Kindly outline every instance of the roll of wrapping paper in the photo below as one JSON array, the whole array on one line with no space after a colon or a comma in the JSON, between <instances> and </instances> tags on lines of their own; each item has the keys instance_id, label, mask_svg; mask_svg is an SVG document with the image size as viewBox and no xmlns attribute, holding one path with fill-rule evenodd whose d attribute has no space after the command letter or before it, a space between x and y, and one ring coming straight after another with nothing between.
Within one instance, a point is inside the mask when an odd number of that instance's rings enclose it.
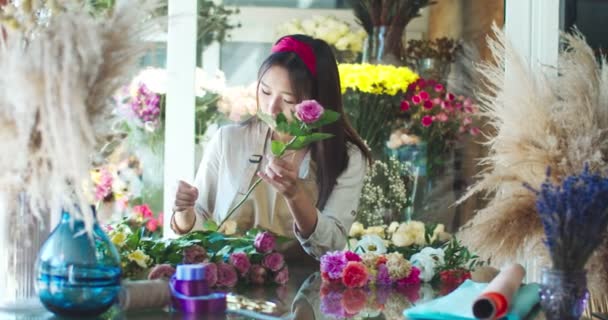
<instances>
[{"instance_id":1,"label":"roll of wrapping paper","mask_svg":"<svg viewBox=\"0 0 608 320\"><path fill-rule=\"evenodd\" d=\"M171 295L169 285L167 280L158 279L156 280L126 281L122 283L122 288L119 297L119 304L122 310L151 309L164 307L170 304L171 300Z\"/></svg>"},{"instance_id":2,"label":"roll of wrapping paper","mask_svg":"<svg viewBox=\"0 0 608 320\"><path fill-rule=\"evenodd\" d=\"M520 286L525 275L525 269L519 264L514 264L502 269L498 275L490 282L486 288L473 304L473 315L478 319L499 319L507 314L512 299Z\"/></svg>"}]
</instances>

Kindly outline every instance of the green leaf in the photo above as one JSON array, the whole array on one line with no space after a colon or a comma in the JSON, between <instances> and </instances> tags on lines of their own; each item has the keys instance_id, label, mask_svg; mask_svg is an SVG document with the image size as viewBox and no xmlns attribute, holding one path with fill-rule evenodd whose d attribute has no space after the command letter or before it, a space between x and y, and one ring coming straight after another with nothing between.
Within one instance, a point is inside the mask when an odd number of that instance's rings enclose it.
<instances>
[{"instance_id":1,"label":"green leaf","mask_svg":"<svg viewBox=\"0 0 608 320\"><path fill-rule=\"evenodd\" d=\"M310 134L310 129L306 127L302 128L303 123L300 121L296 119L295 121L289 122L277 123L277 125L276 130L281 132L286 133L292 136L301 136L305 135Z\"/></svg>"},{"instance_id":2,"label":"green leaf","mask_svg":"<svg viewBox=\"0 0 608 320\"><path fill-rule=\"evenodd\" d=\"M257 115L258 118L264 122L269 126L272 128L276 128L277 127L277 123L276 122L272 117L271 115L263 113L264 112L258 112Z\"/></svg>"},{"instance_id":3,"label":"green leaf","mask_svg":"<svg viewBox=\"0 0 608 320\"><path fill-rule=\"evenodd\" d=\"M314 129L319 128L325 125L332 123L336 121L340 118L340 114L339 113L332 110L325 109L320 119L317 121L308 125L309 128Z\"/></svg>"},{"instance_id":4,"label":"green leaf","mask_svg":"<svg viewBox=\"0 0 608 320\"><path fill-rule=\"evenodd\" d=\"M207 221L203 222L203 229L206 231L212 231L214 232L218 230L218 226L216 222L213 220L205 220Z\"/></svg>"},{"instance_id":5,"label":"green leaf","mask_svg":"<svg viewBox=\"0 0 608 320\"><path fill-rule=\"evenodd\" d=\"M233 250L232 246L228 245L225 246L215 254L215 259L213 260L220 261L226 261L229 255L232 251Z\"/></svg>"},{"instance_id":6,"label":"green leaf","mask_svg":"<svg viewBox=\"0 0 608 320\"><path fill-rule=\"evenodd\" d=\"M286 114L280 113L276 116L275 123L276 121L277 128L283 125L287 125L288 123L288 121L285 115Z\"/></svg>"},{"instance_id":7,"label":"green leaf","mask_svg":"<svg viewBox=\"0 0 608 320\"><path fill-rule=\"evenodd\" d=\"M260 229L256 228L251 228L253 229L249 229L246 233L246 236L251 238L255 238L261 231Z\"/></svg>"},{"instance_id":8,"label":"green leaf","mask_svg":"<svg viewBox=\"0 0 608 320\"><path fill-rule=\"evenodd\" d=\"M252 245L247 245L249 246L239 247L235 249L234 249L233 253L242 253L240 252L246 253L254 248L253 247Z\"/></svg>"},{"instance_id":9,"label":"green leaf","mask_svg":"<svg viewBox=\"0 0 608 320\"><path fill-rule=\"evenodd\" d=\"M273 140L271 143L271 149L272 153L276 156L280 156L283 151L285 144L282 142L277 140Z\"/></svg>"},{"instance_id":10,"label":"green leaf","mask_svg":"<svg viewBox=\"0 0 608 320\"><path fill-rule=\"evenodd\" d=\"M313 133L311 134L306 136L302 136L298 137L289 145L287 149L294 150L296 150L301 149L314 142L326 139L333 137L333 134L323 133Z\"/></svg>"}]
</instances>

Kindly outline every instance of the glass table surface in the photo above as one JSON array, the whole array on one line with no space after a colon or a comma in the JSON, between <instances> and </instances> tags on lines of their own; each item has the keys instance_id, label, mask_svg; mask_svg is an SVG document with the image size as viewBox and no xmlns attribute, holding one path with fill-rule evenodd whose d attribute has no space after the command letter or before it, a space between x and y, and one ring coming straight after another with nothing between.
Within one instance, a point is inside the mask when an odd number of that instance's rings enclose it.
<instances>
[{"instance_id":1,"label":"glass table surface","mask_svg":"<svg viewBox=\"0 0 608 320\"><path fill-rule=\"evenodd\" d=\"M385 288L347 289L343 287L333 287L325 285L322 281L317 267L299 267L295 266L290 268L290 280L285 286L244 286L235 288L228 294L228 311L220 315L182 314L167 307L163 308L121 311L119 307L115 306L103 315L96 318L78 318L82 319L117 320L127 319L131 320L192 319L269 319L281 319L316 320L329 319L406 319L402 312L409 307L432 299L448 292L450 288L438 288L425 284L418 286L399 288ZM12 320L65 319L54 315L42 309L25 312L14 312L0 311L0 320ZM543 319L542 313L535 310L528 319Z\"/></svg>"}]
</instances>

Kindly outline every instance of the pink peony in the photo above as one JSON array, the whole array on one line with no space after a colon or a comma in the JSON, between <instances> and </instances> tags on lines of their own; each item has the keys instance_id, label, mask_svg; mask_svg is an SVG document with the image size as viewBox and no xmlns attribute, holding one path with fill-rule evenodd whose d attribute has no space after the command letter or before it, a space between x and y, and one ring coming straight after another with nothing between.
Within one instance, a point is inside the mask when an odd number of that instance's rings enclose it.
<instances>
[{"instance_id":1,"label":"pink peony","mask_svg":"<svg viewBox=\"0 0 608 320\"><path fill-rule=\"evenodd\" d=\"M250 273L250 277L251 283L255 284L262 285L265 283L267 272L265 268L260 265L256 264L255 264L251 266Z\"/></svg>"},{"instance_id":2,"label":"pink peony","mask_svg":"<svg viewBox=\"0 0 608 320\"><path fill-rule=\"evenodd\" d=\"M200 263L204 262L207 257L207 253L206 250L202 247L198 245L193 245L183 250L183 263L186 264L193 264Z\"/></svg>"},{"instance_id":3,"label":"pink peony","mask_svg":"<svg viewBox=\"0 0 608 320\"><path fill-rule=\"evenodd\" d=\"M328 278L334 280L342 278L343 271L347 264L347 260L343 252L339 251L335 251L333 252L329 252L322 256L320 262L320 269L322 273L326 273Z\"/></svg>"},{"instance_id":4,"label":"pink peony","mask_svg":"<svg viewBox=\"0 0 608 320\"><path fill-rule=\"evenodd\" d=\"M411 101L415 104L420 104L422 101L421 97L418 95L414 95L411 99Z\"/></svg>"},{"instance_id":5,"label":"pink peony","mask_svg":"<svg viewBox=\"0 0 608 320\"><path fill-rule=\"evenodd\" d=\"M398 280L397 283L398 286L405 286L416 285L420 283L420 271L417 267L413 266L411 270L409 275L406 277Z\"/></svg>"},{"instance_id":6,"label":"pink peony","mask_svg":"<svg viewBox=\"0 0 608 320\"><path fill-rule=\"evenodd\" d=\"M277 252L275 252L265 256L263 259L262 264L264 267L274 272L276 272L280 270L284 265L284 259L282 254Z\"/></svg>"},{"instance_id":7,"label":"pink peony","mask_svg":"<svg viewBox=\"0 0 608 320\"><path fill-rule=\"evenodd\" d=\"M262 253L266 253L270 252L274 250L276 241L275 240L274 236L268 232L263 232L256 235L254 242L254 246L258 252Z\"/></svg>"},{"instance_id":8,"label":"pink peony","mask_svg":"<svg viewBox=\"0 0 608 320\"><path fill-rule=\"evenodd\" d=\"M319 120L324 112L324 108L315 100L303 100L300 104L296 105L295 110L296 110L295 114L298 119L305 123L310 124L315 122Z\"/></svg>"},{"instance_id":9,"label":"pink peony","mask_svg":"<svg viewBox=\"0 0 608 320\"><path fill-rule=\"evenodd\" d=\"M365 266L360 262L356 262L352 261L347 263L346 267L344 269L342 281L345 286L350 288L361 287L366 285L369 279L369 275Z\"/></svg>"},{"instance_id":10,"label":"pink peony","mask_svg":"<svg viewBox=\"0 0 608 320\"><path fill-rule=\"evenodd\" d=\"M289 279L289 275L287 266L286 266L274 275L274 282L280 285L283 285L287 283Z\"/></svg>"},{"instance_id":11,"label":"pink peony","mask_svg":"<svg viewBox=\"0 0 608 320\"><path fill-rule=\"evenodd\" d=\"M344 254L345 257L347 261L353 261L358 262L362 261L361 257L357 254L351 251L346 251Z\"/></svg>"},{"instance_id":12,"label":"pink peony","mask_svg":"<svg viewBox=\"0 0 608 320\"><path fill-rule=\"evenodd\" d=\"M419 94L420 98L424 101L425 101L429 100L430 96L428 92L424 91L421 91Z\"/></svg>"},{"instance_id":13,"label":"pink peony","mask_svg":"<svg viewBox=\"0 0 608 320\"><path fill-rule=\"evenodd\" d=\"M410 103L406 100L403 100L401 103L400 107L402 111L408 111L410 107Z\"/></svg>"},{"instance_id":14,"label":"pink peony","mask_svg":"<svg viewBox=\"0 0 608 320\"><path fill-rule=\"evenodd\" d=\"M229 261L240 274L243 275L247 274L251 265L251 264L247 255L243 252L238 252L240 253L232 253L230 256Z\"/></svg>"},{"instance_id":15,"label":"pink peony","mask_svg":"<svg viewBox=\"0 0 608 320\"><path fill-rule=\"evenodd\" d=\"M430 127L433 122L433 120L431 116L427 115L427 116L422 117L421 122L424 127Z\"/></svg>"},{"instance_id":16,"label":"pink peony","mask_svg":"<svg viewBox=\"0 0 608 320\"><path fill-rule=\"evenodd\" d=\"M226 263L221 262L217 264L217 286L234 287L238 281L237 274L235 268L231 265Z\"/></svg>"},{"instance_id":17,"label":"pink peony","mask_svg":"<svg viewBox=\"0 0 608 320\"><path fill-rule=\"evenodd\" d=\"M211 287L215 286L217 284L218 276L218 269L216 264L214 263L203 263L203 264L205 268L205 277L207 281L207 286Z\"/></svg>"},{"instance_id":18,"label":"pink peony","mask_svg":"<svg viewBox=\"0 0 608 320\"><path fill-rule=\"evenodd\" d=\"M168 279L172 277L175 273L176 269L169 264L160 264L153 267L148 275L148 280L163 279Z\"/></svg>"},{"instance_id":19,"label":"pink peony","mask_svg":"<svg viewBox=\"0 0 608 320\"><path fill-rule=\"evenodd\" d=\"M433 104L432 101L428 100L427 100L425 101L424 102L423 107L428 110L432 109L433 108Z\"/></svg>"}]
</instances>

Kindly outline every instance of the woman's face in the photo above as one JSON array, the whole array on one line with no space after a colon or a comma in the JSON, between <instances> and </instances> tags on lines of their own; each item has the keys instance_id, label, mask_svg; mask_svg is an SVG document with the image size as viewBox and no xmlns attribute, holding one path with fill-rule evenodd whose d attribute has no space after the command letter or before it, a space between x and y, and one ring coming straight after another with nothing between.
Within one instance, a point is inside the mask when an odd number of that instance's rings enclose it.
<instances>
[{"instance_id":1,"label":"woman's face","mask_svg":"<svg viewBox=\"0 0 608 320\"><path fill-rule=\"evenodd\" d=\"M275 117L280 113L284 113L287 119L291 119L292 112L299 101L297 101L289 77L288 71L284 68L280 66L271 66L264 74L260 80L257 92L260 110L264 113L269 114Z\"/></svg>"}]
</instances>

